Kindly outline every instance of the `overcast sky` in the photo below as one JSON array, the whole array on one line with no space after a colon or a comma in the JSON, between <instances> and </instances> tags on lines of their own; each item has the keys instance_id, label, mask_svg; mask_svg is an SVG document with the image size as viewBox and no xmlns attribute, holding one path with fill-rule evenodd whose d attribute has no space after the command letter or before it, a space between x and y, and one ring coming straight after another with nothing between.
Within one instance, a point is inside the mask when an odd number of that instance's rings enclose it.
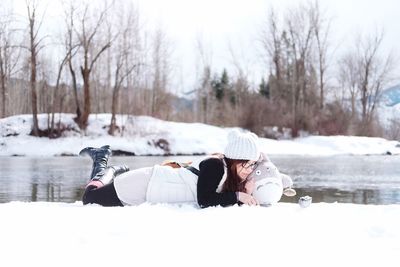
<instances>
[{"instance_id":1,"label":"overcast sky","mask_svg":"<svg viewBox=\"0 0 400 267\"><path fill-rule=\"evenodd\" d=\"M269 7L273 6L279 13L283 13L287 8L308 0L151 0L118 0L122 1L132 1L138 5L141 16L148 26L161 25L167 33L174 48L174 59L180 67L175 70L174 81L179 91L188 91L194 88L196 80L196 64L199 60L199 55L196 51L196 40L201 39L212 63L213 70L220 72L225 66L231 74L235 74L236 70L233 63L234 57L253 81L258 83L262 75L268 72L265 62L261 58L260 45L258 39L263 26L267 18ZM331 36L332 41L339 45L335 57L339 55L341 47L348 47L353 44L355 35L374 31L377 27L385 29L385 38L384 49L388 52L392 49L398 56L400 52L400 25L399 21L400 1L394 0L320 0L321 6L333 20ZM48 6L48 14L58 14L61 6L53 0ZM26 11L22 7L25 0L14 0L15 9ZM45 2L49 0L42 0L38 2Z\"/></svg>"}]
</instances>

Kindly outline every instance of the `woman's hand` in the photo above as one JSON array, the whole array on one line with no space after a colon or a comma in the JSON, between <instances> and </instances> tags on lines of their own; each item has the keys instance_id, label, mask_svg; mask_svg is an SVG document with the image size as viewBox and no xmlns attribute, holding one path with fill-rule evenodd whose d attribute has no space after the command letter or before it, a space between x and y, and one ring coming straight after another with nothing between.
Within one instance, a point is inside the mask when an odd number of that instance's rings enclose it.
<instances>
[{"instance_id":1,"label":"woman's hand","mask_svg":"<svg viewBox=\"0 0 400 267\"><path fill-rule=\"evenodd\" d=\"M245 188L245 193L252 195L255 188L255 180L253 179L246 181Z\"/></svg>"},{"instance_id":2,"label":"woman's hand","mask_svg":"<svg viewBox=\"0 0 400 267\"><path fill-rule=\"evenodd\" d=\"M251 195L243 192L239 192L238 195L238 200L244 204L252 206L255 205L259 205L259 202Z\"/></svg>"}]
</instances>

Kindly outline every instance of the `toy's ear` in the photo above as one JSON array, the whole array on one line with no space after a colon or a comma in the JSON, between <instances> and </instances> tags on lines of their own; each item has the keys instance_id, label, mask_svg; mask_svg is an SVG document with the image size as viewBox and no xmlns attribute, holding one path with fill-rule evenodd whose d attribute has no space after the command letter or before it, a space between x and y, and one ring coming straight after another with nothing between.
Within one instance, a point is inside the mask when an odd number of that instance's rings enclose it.
<instances>
[{"instance_id":1,"label":"toy's ear","mask_svg":"<svg viewBox=\"0 0 400 267\"><path fill-rule=\"evenodd\" d=\"M260 161L265 162L269 162L270 160L266 153L265 152L261 152L260 159Z\"/></svg>"}]
</instances>

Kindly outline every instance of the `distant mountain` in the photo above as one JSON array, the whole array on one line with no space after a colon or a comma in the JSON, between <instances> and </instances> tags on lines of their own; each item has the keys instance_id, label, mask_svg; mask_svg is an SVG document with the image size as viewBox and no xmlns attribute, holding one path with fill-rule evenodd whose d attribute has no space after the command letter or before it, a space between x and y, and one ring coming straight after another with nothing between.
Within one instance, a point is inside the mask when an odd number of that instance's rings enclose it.
<instances>
[{"instance_id":1,"label":"distant mountain","mask_svg":"<svg viewBox=\"0 0 400 267\"><path fill-rule=\"evenodd\" d=\"M394 86L384 90L382 93L382 102L387 106L391 107L396 105L400 103L400 84L395 86Z\"/></svg>"},{"instance_id":2,"label":"distant mountain","mask_svg":"<svg viewBox=\"0 0 400 267\"><path fill-rule=\"evenodd\" d=\"M194 101L190 99L183 97L172 95L172 103L171 101L172 106L176 109L177 112L185 112L189 111L193 109Z\"/></svg>"}]
</instances>

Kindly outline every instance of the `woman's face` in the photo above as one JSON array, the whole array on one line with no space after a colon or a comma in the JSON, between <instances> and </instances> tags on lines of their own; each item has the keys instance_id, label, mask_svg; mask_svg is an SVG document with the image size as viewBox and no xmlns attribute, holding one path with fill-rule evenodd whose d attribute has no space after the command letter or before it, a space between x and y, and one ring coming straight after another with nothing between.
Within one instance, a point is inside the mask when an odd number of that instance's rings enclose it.
<instances>
[{"instance_id":1,"label":"woman's face","mask_svg":"<svg viewBox=\"0 0 400 267\"><path fill-rule=\"evenodd\" d=\"M238 176L242 179L240 180L245 180L252 172L257 166L257 162L255 161L248 161L245 163L238 163L236 166L236 170L238 174Z\"/></svg>"}]
</instances>

